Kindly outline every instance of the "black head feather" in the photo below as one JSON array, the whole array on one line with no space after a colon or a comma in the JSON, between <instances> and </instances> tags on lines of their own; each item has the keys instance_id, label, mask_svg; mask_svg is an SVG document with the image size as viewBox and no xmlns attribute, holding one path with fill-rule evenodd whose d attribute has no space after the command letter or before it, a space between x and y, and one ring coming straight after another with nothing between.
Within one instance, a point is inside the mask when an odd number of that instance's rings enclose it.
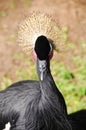
<instances>
[{"instance_id":1,"label":"black head feather","mask_svg":"<svg viewBox=\"0 0 86 130\"><path fill-rule=\"evenodd\" d=\"M44 60L48 58L49 56L50 51L51 49L50 44L48 40L45 36L42 35L38 37L35 43L35 48L34 48L38 58L41 60Z\"/></svg>"}]
</instances>

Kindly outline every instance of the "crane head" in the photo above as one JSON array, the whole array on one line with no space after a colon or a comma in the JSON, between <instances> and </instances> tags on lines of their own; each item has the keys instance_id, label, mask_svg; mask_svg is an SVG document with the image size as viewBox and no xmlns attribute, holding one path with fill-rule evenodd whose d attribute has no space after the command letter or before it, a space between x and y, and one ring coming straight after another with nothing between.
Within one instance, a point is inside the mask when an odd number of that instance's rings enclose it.
<instances>
[{"instance_id":1,"label":"crane head","mask_svg":"<svg viewBox=\"0 0 86 130\"><path fill-rule=\"evenodd\" d=\"M46 37L42 35L40 36L36 39L34 50L34 55L35 59L39 58L37 59L42 60L51 59L53 55L53 48L51 43L48 42L50 41L46 38L48 37Z\"/></svg>"},{"instance_id":2,"label":"crane head","mask_svg":"<svg viewBox=\"0 0 86 130\"><path fill-rule=\"evenodd\" d=\"M43 35L41 35L36 39L35 43L34 52L34 57L37 62L37 69L38 75L40 80L43 81L46 76L47 71L49 68L49 60L52 58L53 54L53 49L54 49L52 45L48 39L46 39L48 38Z\"/></svg>"}]
</instances>

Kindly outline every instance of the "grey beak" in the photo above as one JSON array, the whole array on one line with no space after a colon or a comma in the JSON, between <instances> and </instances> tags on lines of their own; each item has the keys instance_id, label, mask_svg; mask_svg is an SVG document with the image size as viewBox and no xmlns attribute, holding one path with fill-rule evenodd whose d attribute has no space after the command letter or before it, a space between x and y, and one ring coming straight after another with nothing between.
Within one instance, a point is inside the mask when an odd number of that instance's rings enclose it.
<instances>
[{"instance_id":1,"label":"grey beak","mask_svg":"<svg viewBox=\"0 0 86 130\"><path fill-rule=\"evenodd\" d=\"M40 79L42 81L43 81L45 72L46 70L47 63L46 60L38 60L39 71L40 75L39 73Z\"/></svg>"}]
</instances>

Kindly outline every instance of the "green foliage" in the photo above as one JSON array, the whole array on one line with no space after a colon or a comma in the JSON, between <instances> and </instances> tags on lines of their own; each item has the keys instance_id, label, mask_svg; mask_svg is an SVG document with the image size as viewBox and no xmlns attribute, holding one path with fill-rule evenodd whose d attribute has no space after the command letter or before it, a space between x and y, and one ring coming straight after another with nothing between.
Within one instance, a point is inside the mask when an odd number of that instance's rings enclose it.
<instances>
[{"instance_id":1,"label":"green foliage","mask_svg":"<svg viewBox=\"0 0 86 130\"><path fill-rule=\"evenodd\" d=\"M9 78L7 77L3 77L3 80L2 80L0 89L2 90L6 89L7 86L11 85L13 81Z\"/></svg>"},{"instance_id":2,"label":"green foliage","mask_svg":"<svg viewBox=\"0 0 86 130\"><path fill-rule=\"evenodd\" d=\"M61 33L63 41L67 42L68 38L68 28L67 27L63 27L61 31Z\"/></svg>"},{"instance_id":3,"label":"green foliage","mask_svg":"<svg viewBox=\"0 0 86 130\"><path fill-rule=\"evenodd\" d=\"M29 5L30 7L30 4L31 0L24 0L24 5L28 7Z\"/></svg>"},{"instance_id":4,"label":"green foliage","mask_svg":"<svg viewBox=\"0 0 86 130\"><path fill-rule=\"evenodd\" d=\"M10 0L9 5L9 6L11 9L15 9L17 6L17 2L14 0ZM22 5L26 6L24 7L29 7L31 2L31 0L23 0L22 3Z\"/></svg>"},{"instance_id":5,"label":"green foliage","mask_svg":"<svg viewBox=\"0 0 86 130\"><path fill-rule=\"evenodd\" d=\"M7 12L5 10L1 10L0 13L0 18L7 16Z\"/></svg>"},{"instance_id":6,"label":"green foliage","mask_svg":"<svg viewBox=\"0 0 86 130\"><path fill-rule=\"evenodd\" d=\"M12 9L16 8L16 4L15 0L10 0L9 5L10 8Z\"/></svg>"}]
</instances>

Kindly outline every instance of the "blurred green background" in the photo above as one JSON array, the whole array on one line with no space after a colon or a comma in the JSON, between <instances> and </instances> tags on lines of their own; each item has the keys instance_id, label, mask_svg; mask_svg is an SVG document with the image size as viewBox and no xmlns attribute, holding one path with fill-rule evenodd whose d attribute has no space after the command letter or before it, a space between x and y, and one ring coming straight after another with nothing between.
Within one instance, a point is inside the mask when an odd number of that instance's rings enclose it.
<instances>
[{"instance_id":1,"label":"blurred green background","mask_svg":"<svg viewBox=\"0 0 86 130\"><path fill-rule=\"evenodd\" d=\"M61 34L62 32L62 36L64 39L65 47L63 51L64 52L55 52L54 55L53 59L51 61L51 68L52 74L57 85L59 89L62 93L65 99L69 113L83 109L86 109L86 12L86 1L84 0L39 0L7 0L1 0L0 3L0 90L4 89L13 83L22 80L29 79L38 80L38 76L37 78L35 63L31 54L27 56L27 55L23 53L21 49L18 45L16 40L17 38L17 30L19 22L27 16L28 16L30 12L34 11L38 11L48 13L48 14L53 16L54 20L55 19L62 29Z\"/></svg>"}]
</instances>

